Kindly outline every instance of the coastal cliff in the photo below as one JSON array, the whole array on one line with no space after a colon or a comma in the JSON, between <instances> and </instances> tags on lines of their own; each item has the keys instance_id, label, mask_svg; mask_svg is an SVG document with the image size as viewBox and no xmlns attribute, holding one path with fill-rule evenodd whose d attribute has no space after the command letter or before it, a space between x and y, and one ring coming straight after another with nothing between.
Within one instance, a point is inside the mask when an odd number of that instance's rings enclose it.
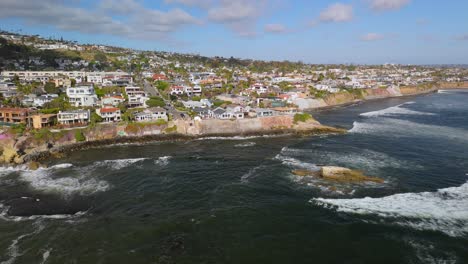
<instances>
[{"instance_id":1,"label":"coastal cliff","mask_svg":"<svg viewBox=\"0 0 468 264\"><path fill-rule=\"evenodd\" d=\"M412 86L407 86L383 88L354 90L353 92L344 91L327 95L322 98L300 98L295 100L294 103L302 110L310 110L330 107L355 103L369 100L386 98L395 97L416 95L434 92L440 89L468 89L468 82L441 82L439 83L431 83Z\"/></svg>"},{"instance_id":2,"label":"coastal cliff","mask_svg":"<svg viewBox=\"0 0 468 264\"><path fill-rule=\"evenodd\" d=\"M299 121L293 116L281 116L261 117L249 119L221 120L216 119L198 120L178 120L165 123L125 123L100 124L80 129L53 131L46 129L35 131L26 131L19 135L11 131L4 131L0 140L0 162L10 164L20 164L45 159L51 157L59 157L65 152L90 147L127 142L137 142L171 140L190 140L196 138L215 136L237 136L279 134L311 134L334 133L344 133L344 130L324 126L307 114L307 118Z\"/></svg>"}]
</instances>

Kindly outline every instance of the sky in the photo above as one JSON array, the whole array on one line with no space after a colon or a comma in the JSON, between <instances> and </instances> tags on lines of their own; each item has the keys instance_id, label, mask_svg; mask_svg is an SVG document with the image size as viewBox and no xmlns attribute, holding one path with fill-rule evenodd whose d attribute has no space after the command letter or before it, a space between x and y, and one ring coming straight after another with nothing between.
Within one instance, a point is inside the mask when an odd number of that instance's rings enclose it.
<instances>
[{"instance_id":1,"label":"sky","mask_svg":"<svg viewBox=\"0 0 468 264\"><path fill-rule=\"evenodd\" d=\"M0 0L0 29L16 32L77 41L81 43L104 44L138 49L190 53L205 55L268 60L284 60L331 64L338 63L371 64L396 63L407 64L468 64L468 0L462 0L330 0L144 0Z\"/></svg>"}]
</instances>

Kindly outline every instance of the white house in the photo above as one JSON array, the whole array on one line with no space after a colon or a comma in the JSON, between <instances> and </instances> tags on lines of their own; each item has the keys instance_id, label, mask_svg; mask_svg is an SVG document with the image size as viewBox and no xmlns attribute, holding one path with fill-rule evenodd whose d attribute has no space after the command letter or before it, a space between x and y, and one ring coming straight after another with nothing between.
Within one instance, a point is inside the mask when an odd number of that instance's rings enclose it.
<instances>
[{"instance_id":1,"label":"white house","mask_svg":"<svg viewBox=\"0 0 468 264\"><path fill-rule=\"evenodd\" d=\"M53 99L58 98L58 95L56 94L46 94L37 97L33 99L33 101L32 105L36 107L41 107L46 103L48 103L52 101Z\"/></svg>"},{"instance_id":2,"label":"white house","mask_svg":"<svg viewBox=\"0 0 468 264\"><path fill-rule=\"evenodd\" d=\"M167 121L168 121L167 111L164 109L159 107L155 107L153 108L149 108L142 111L134 114L134 117L136 121L151 121L161 119Z\"/></svg>"},{"instance_id":3,"label":"white house","mask_svg":"<svg viewBox=\"0 0 468 264\"><path fill-rule=\"evenodd\" d=\"M84 125L88 123L90 119L90 111L88 110L74 110L72 111L59 111L57 118L58 123L64 125L82 124Z\"/></svg>"},{"instance_id":4,"label":"white house","mask_svg":"<svg viewBox=\"0 0 468 264\"><path fill-rule=\"evenodd\" d=\"M185 90L186 89L182 86L172 86L170 92L171 95L180 95L184 94Z\"/></svg>"},{"instance_id":5,"label":"white house","mask_svg":"<svg viewBox=\"0 0 468 264\"><path fill-rule=\"evenodd\" d=\"M250 87L250 90L257 92L259 94L263 94L268 92L268 86L264 85L260 83L256 83Z\"/></svg>"},{"instance_id":6,"label":"white house","mask_svg":"<svg viewBox=\"0 0 468 264\"><path fill-rule=\"evenodd\" d=\"M131 107L145 107L143 108L149 107L146 105L146 101L150 100L148 99L150 98L145 95L137 94L136 95L128 96L128 106Z\"/></svg>"},{"instance_id":7,"label":"white house","mask_svg":"<svg viewBox=\"0 0 468 264\"><path fill-rule=\"evenodd\" d=\"M103 107L106 106L112 106L116 107L117 106L125 101L125 98L121 96L113 95L115 96L106 96L101 99L101 104Z\"/></svg>"},{"instance_id":8,"label":"white house","mask_svg":"<svg viewBox=\"0 0 468 264\"><path fill-rule=\"evenodd\" d=\"M93 85L79 85L81 86L74 87L70 87L66 89L66 93L69 99L69 102L73 104L73 105L77 107L82 106L94 106L98 103L98 98L94 90Z\"/></svg>"},{"instance_id":9,"label":"white house","mask_svg":"<svg viewBox=\"0 0 468 264\"><path fill-rule=\"evenodd\" d=\"M111 107L103 107L105 108L97 109L96 112L100 117L102 117L105 122L114 122L121 121L121 112L119 108Z\"/></svg>"}]
</instances>

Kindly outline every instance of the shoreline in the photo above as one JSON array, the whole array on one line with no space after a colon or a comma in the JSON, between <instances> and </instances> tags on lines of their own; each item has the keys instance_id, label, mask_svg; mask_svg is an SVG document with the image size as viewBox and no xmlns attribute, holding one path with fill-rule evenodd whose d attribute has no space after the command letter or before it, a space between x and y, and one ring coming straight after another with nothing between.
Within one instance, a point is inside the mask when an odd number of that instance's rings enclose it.
<instances>
[{"instance_id":1,"label":"shoreline","mask_svg":"<svg viewBox=\"0 0 468 264\"><path fill-rule=\"evenodd\" d=\"M235 137L256 137L279 136L277 137L294 135L301 136L314 136L323 135L344 134L348 131L344 129L321 125L319 125L312 129L304 130L286 129L254 132L236 133L216 133L200 135L172 134L147 135L143 136L119 137L111 139L107 139L88 141L53 147L47 150L34 152L23 156L24 162L23 164L27 164L33 162L41 162L60 159L69 154L76 151L128 143L131 144L158 142L173 142L199 140L215 138L223 139L227 139Z\"/></svg>"},{"instance_id":2,"label":"shoreline","mask_svg":"<svg viewBox=\"0 0 468 264\"><path fill-rule=\"evenodd\" d=\"M27 164L33 162L40 162L62 158L72 152L93 148L125 143L171 142L182 141L187 141L199 139L216 137L220 139L234 137L250 137L298 135L302 136L311 135L336 134L343 134L347 132L345 129L323 125L313 119L303 123L292 123L292 116L278 116L276 117L258 118L254 120L212 120L199 123L193 121L182 123L177 123L175 132L166 133L162 127L159 132L154 133L154 127L151 127L148 135L145 130L139 131L139 134L133 134L122 136L109 133L104 126L98 128L100 135L86 139L86 141L78 142L72 139L61 143L58 141L47 141L40 145L31 146L25 149L17 148L16 144L20 138L16 138L13 146L7 146L14 151L15 159L9 159L11 162L1 162L5 165L14 165ZM454 87L447 88L442 87L422 90L409 94L405 94L397 96L381 96L373 98L367 98L304 110L304 112L318 112L332 110L350 106L357 105L370 101L380 100L394 98L406 98L429 94L436 93L440 90L447 90L468 89L463 87ZM281 125L285 118L290 124L285 126ZM115 123L109 126L114 129L119 128ZM5 152L6 144L2 144Z\"/></svg>"}]
</instances>

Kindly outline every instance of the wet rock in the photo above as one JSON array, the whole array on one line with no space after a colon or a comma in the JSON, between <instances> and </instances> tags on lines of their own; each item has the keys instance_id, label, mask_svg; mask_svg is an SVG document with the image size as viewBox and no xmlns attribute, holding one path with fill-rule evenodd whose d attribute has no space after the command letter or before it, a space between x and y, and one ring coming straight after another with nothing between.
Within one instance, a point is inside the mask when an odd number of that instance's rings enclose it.
<instances>
[{"instance_id":1,"label":"wet rock","mask_svg":"<svg viewBox=\"0 0 468 264\"><path fill-rule=\"evenodd\" d=\"M322 178L327 180L341 182L346 182L350 183L355 182L371 182L382 183L385 181L381 178L366 176L362 172L342 167L330 166L323 166L319 171L301 170L294 170L291 172L295 175L303 177L309 176Z\"/></svg>"},{"instance_id":2,"label":"wet rock","mask_svg":"<svg viewBox=\"0 0 468 264\"><path fill-rule=\"evenodd\" d=\"M28 168L31 170L36 170L40 168L41 167L40 163L33 161L32 161L28 163Z\"/></svg>"},{"instance_id":3,"label":"wet rock","mask_svg":"<svg viewBox=\"0 0 468 264\"><path fill-rule=\"evenodd\" d=\"M378 178L374 177L366 176L360 171L348 169L348 168L332 166L325 166L321 167L320 174L325 179L336 181L345 182L370 182L383 183L385 180Z\"/></svg>"}]
</instances>

